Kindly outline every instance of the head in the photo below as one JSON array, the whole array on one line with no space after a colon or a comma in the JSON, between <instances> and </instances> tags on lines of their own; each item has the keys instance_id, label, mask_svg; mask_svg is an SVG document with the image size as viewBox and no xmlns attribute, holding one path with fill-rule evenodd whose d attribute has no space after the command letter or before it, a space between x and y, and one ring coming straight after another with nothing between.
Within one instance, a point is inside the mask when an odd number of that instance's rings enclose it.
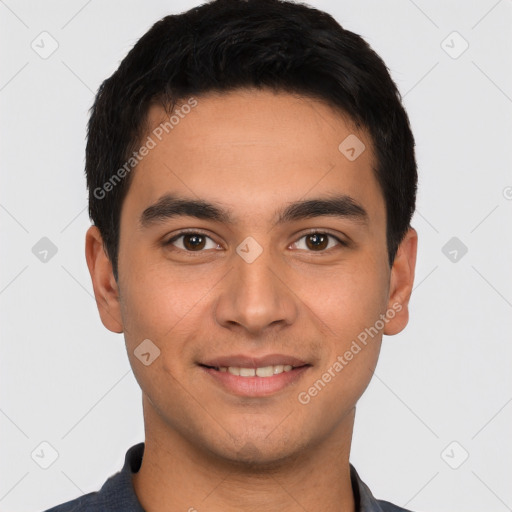
<instances>
[{"instance_id":1,"label":"head","mask_svg":"<svg viewBox=\"0 0 512 512\"><path fill-rule=\"evenodd\" d=\"M102 84L91 112L86 153L86 170L92 226L87 233L86 255L102 320L107 329L124 334L132 367L143 392L146 420L211 453L235 460L249 442L263 462L281 459L326 439L342 422L350 422L356 402L368 384L377 361L382 335L399 333L407 323L416 252L416 235L410 224L415 205L417 179L413 136L398 92L382 60L361 37L342 28L331 16L305 5L274 0L217 0L179 15L167 16L155 24L136 44L113 75ZM208 366L241 354L249 359L275 354L304 362L300 377L279 391L256 397L232 393L217 384ZM138 356L142 350L150 355L144 364ZM279 424L288 410L292 419Z\"/></svg>"}]
</instances>

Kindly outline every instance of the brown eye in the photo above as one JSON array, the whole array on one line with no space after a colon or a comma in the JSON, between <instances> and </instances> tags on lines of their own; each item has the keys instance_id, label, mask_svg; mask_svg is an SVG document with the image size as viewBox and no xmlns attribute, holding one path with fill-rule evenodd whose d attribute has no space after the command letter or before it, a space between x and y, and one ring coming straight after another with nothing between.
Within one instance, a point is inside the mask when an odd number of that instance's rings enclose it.
<instances>
[{"instance_id":1,"label":"brown eye","mask_svg":"<svg viewBox=\"0 0 512 512\"><path fill-rule=\"evenodd\" d=\"M306 244L310 249L315 250L324 250L328 245L329 237L324 234L318 233L314 233L306 236Z\"/></svg>"},{"instance_id":2,"label":"brown eye","mask_svg":"<svg viewBox=\"0 0 512 512\"><path fill-rule=\"evenodd\" d=\"M171 245L186 252L200 252L206 249L212 248L215 249L218 245L209 237L204 234L197 232L191 232L187 233L182 233L170 239L165 245ZM210 240L210 247L205 247Z\"/></svg>"},{"instance_id":3,"label":"brown eye","mask_svg":"<svg viewBox=\"0 0 512 512\"><path fill-rule=\"evenodd\" d=\"M337 237L328 233L318 231L316 232L309 233L301 237L298 241L293 244L295 248L311 252L326 252L326 250L336 246L336 245L347 246L345 242L341 240Z\"/></svg>"},{"instance_id":4,"label":"brown eye","mask_svg":"<svg viewBox=\"0 0 512 512\"><path fill-rule=\"evenodd\" d=\"M187 250L200 250L204 248L206 242L206 238L201 235L194 234L190 235L183 235L183 244Z\"/></svg>"}]
</instances>

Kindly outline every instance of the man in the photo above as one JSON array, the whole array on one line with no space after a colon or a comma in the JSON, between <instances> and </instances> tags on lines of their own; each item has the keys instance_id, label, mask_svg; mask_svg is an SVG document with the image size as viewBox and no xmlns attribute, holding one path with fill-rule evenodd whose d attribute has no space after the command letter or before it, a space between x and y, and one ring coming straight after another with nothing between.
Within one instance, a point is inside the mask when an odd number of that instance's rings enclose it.
<instances>
[{"instance_id":1,"label":"man","mask_svg":"<svg viewBox=\"0 0 512 512\"><path fill-rule=\"evenodd\" d=\"M255 510L262 511L399 511L405 509L374 498L349 461L356 404L369 383L378 358L383 334L394 335L406 327L415 267L417 236L409 221L414 211L417 179L413 137L397 91L383 62L359 36L341 28L331 16L305 5L273 0L218 0L158 21L136 44L113 75L101 85L90 118L86 156L86 168L92 226L86 234L86 256L101 319L107 330L124 334L129 359L143 395L145 442L129 449L123 470L109 479L100 490L54 508L51 512L78 511L142 511L150 512Z\"/></svg>"}]
</instances>

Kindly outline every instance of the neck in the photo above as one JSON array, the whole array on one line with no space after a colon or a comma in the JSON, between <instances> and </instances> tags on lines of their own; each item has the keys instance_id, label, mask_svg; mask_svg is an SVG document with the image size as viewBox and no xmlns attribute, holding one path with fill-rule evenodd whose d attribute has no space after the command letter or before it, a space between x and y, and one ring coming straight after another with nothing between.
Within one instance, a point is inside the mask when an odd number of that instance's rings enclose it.
<instances>
[{"instance_id":1,"label":"neck","mask_svg":"<svg viewBox=\"0 0 512 512\"><path fill-rule=\"evenodd\" d=\"M141 468L133 477L134 489L143 508L148 512L203 512L229 512L243 510L294 512L313 510L355 512L355 506L350 476L349 456L355 409L350 412L330 435L331 436L284 459L253 463L228 460L194 443L166 425L150 406L144 401L144 415L146 435L144 454Z\"/></svg>"}]
</instances>

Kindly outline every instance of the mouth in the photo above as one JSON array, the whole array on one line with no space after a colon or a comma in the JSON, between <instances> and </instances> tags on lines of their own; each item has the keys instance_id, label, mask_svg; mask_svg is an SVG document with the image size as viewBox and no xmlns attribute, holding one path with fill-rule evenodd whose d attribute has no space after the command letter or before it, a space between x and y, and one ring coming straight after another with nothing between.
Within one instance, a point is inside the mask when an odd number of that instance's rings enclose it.
<instances>
[{"instance_id":1,"label":"mouth","mask_svg":"<svg viewBox=\"0 0 512 512\"><path fill-rule=\"evenodd\" d=\"M272 355L261 358L235 357L222 358L197 364L203 371L212 378L214 383L218 385L225 391L238 396L251 397L261 397L275 394L295 384L312 365L296 358L276 355Z\"/></svg>"},{"instance_id":2,"label":"mouth","mask_svg":"<svg viewBox=\"0 0 512 512\"><path fill-rule=\"evenodd\" d=\"M289 364L283 365L270 365L253 368L253 367L223 366L209 366L200 364L200 366L220 372L226 372L232 375L239 376L244 378L255 377L267 378L297 369L298 368L302 368L309 365L294 366Z\"/></svg>"}]
</instances>

